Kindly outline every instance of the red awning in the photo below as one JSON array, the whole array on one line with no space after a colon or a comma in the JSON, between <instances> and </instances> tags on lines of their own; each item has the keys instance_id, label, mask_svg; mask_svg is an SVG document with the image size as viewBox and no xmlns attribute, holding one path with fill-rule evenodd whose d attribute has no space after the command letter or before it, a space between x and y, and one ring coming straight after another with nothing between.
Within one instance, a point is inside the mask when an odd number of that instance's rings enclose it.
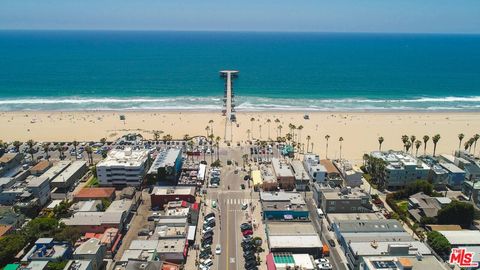
<instances>
[{"instance_id":1,"label":"red awning","mask_svg":"<svg viewBox=\"0 0 480 270\"><path fill-rule=\"evenodd\" d=\"M187 207L187 202L186 201L182 201L181 204L182 207Z\"/></svg>"},{"instance_id":2,"label":"red awning","mask_svg":"<svg viewBox=\"0 0 480 270\"><path fill-rule=\"evenodd\" d=\"M267 268L269 270L276 270L276 266L274 260L273 254L271 253L270 253L266 256L266 260Z\"/></svg>"}]
</instances>

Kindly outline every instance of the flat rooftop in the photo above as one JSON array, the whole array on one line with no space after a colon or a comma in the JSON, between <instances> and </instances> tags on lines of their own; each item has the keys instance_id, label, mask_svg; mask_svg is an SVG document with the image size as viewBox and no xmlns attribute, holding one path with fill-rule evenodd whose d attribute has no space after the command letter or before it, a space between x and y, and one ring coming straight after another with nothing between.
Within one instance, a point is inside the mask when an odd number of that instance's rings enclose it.
<instances>
[{"instance_id":1,"label":"flat rooftop","mask_svg":"<svg viewBox=\"0 0 480 270\"><path fill-rule=\"evenodd\" d=\"M101 247L101 242L100 240L95 238L92 238L88 240L75 249L74 254L77 255L83 255L96 254Z\"/></svg>"},{"instance_id":2,"label":"flat rooftop","mask_svg":"<svg viewBox=\"0 0 480 270\"><path fill-rule=\"evenodd\" d=\"M71 179L73 175L77 173L80 169L85 168L86 168L86 161L74 161L73 163L64 170L56 177L51 181L54 182L62 182Z\"/></svg>"},{"instance_id":3,"label":"flat rooftop","mask_svg":"<svg viewBox=\"0 0 480 270\"><path fill-rule=\"evenodd\" d=\"M271 161L274 171L278 178L279 177L294 177L294 176L291 169L290 170L290 166L285 160L281 160L277 158L272 158Z\"/></svg>"},{"instance_id":4,"label":"flat rooftop","mask_svg":"<svg viewBox=\"0 0 480 270\"><path fill-rule=\"evenodd\" d=\"M271 249L278 248L318 248L322 247L322 243L319 236L316 232L311 222L274 222L270 223L267 223L267 230L269 245Z\"/></svg>"},{"instance_id":5,"label":"flat rooftop","mask_svg":"<svg viewBox=\"0 0 480 270\"><path fill-rule=\"evenodd\" d=\"M160 195L158 196L165 195L194 195L195 193L195 187L183 186L155 186L152 191L152 195Z\"/></svg>"},{"instance_id":6,"label":"flat rooftop","mask_svg":"<svg viewBox=\"0 0 480 270\"><path fill-rule=\"evenodd\" d=\"M398 220L391 219L389 220L364 220L346 221L342 221L335 223L339 228L342 233L355 232L403 232L404 230L402 226Z\"/></svg>"},{"instance_id":7,"label":"flat rooftop","mask_svg":"<svg viewBox=\"0 0 480 270\"><path fill-rule=\"evenodd\" d=\"M329 213L328 215L328 219L332 222L339 223L337 222L347 221L368 220L385 220L385 217L380 213Z\"/></svg>"},{"instance_id":8,"label":"flat rooftop","mask_svg":"<svg viewBox=\"0 0 480 270\"><path fill-rule=\"evenodd\" d=\"M396 257L392 256L382 256L378 257L373 257L363 258L367 269L374 270L401 270L405 269L422 270L427 270L448 269L439 261L433 256L423 256L421 259L415 256L400 256Z\"/></svg>"},{"instance_id":9,"label":"flat rooftop","mask_svg":"<svg viewBox=\"0 0 480 270\"><path fill-rule=\"evenodd\" d=\"M42 176L50 179L50 181L53 181L55 177L61 173L63 171L69 166L71 162L67 160L62 160L64 161L59 161L59 162L55 164L44 173L43 172Z\"/></svg>"},{"instance_id":10,"label":"flat rooftop","mask_svg":"<svg viewBox=\"0 0 480 270\"><path fill-rule=\"evenodd\" d=\"M293 204L299 204L297 205L305 204L305 200L303 198L300 193L294 192L287 192L281 191L279 192L260 192L260 196L262 203L267 202L289 202Z\"/></svg>"},{"instance_id":11,"label":"flat rooftop","mask_svg":"<svg viewBox=\"0 0 480 270\"><path fill-rule=\"evenodd\" d=\"M266 223L269 236L294 235L317 235L316 231L311 222L270 222Z\"/></svg>"},{"instance_id":12,"label":"flat rooftop","mask_svg":"<svg viewBox=\"0 0 480 270\"><path fill-rule=\"evenodd\" d=\"M157 173L158 169L164 167L171 166L172 168L175 164L175 162L178 157L181 153L181 149L169 148L171 149L166 149L159 152L157 156L153 162L148 172L149 173Z\"/></svg>"},{"instance_id":13,"label":"flat rooftop","mask_svg":"<svg viewBox=\"0 0 480 270\"><path fill-rule=\"evenodd\" d=\"M145 149L138 150L134 150L131 148L125 148L124 150L118 149L114 149L109 152L108 153L106 158L98 163L97 167L101 166L110 167L118 166L119 167L129 166L136 167L141 167L147 159L149 154L149 150Z\"/></svg>"},{"instance_id":14,"label":"flat rooftop","mask_svg":"<svg viewBox=\"0 0 480 270\"><path fill-rule=\"evenodd\" d=\"M171 239L163 239L159 241L156 250L159 253L183 253L184 247L185 249L186 238L173 238Z\"/></svg>"},{"instance_id":15,"label":"flat rooftop","mask_svg":"<svg viewBox=\"0 0 480 270\"><path fill-rule=\"evenodd\" d=\"M293 160L291 163L292 168L294 173L294 176L296 180L308 180L310 179L308 174L304 167L302 162L299 160Z\"/></svg>"},{"instance_id":16,"label":"flat rooftop","mask_svg":"<svg viewBox=\"0 0 480 270\"><path fill-rule=\"evenodd\" d=\"M431 253L430 249L423 243L418 241L410 241L406 242L376 242L375 244L372 242L352 242L349 244L353 254L358 254L358 256L372 256L389 255L389 247L395 247L395 246L399 247L403 246L404 247L408 247L408 255L412 255L414 256L418 253L425 255L430 255Z\"/></svg>"},{"instance_id":17,"label":"flat rooftop","mask_svg":"<svg viewBox=\"0 0 480 270\"><path fill-rule=\"evenodd\" d=\"M439 231L441 234L445 236L450 243L450 244L455 246L468 245L480 245L480 231L476 230L462 230L460 231Z\"/></svg>"}]
</instances>

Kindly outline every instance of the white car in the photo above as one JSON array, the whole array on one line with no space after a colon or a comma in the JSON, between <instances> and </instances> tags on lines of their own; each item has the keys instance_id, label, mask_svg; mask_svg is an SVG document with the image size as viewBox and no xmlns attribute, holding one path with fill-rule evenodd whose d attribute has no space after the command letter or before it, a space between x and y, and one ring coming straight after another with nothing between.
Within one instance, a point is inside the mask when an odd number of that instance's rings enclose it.
<instances>
[{"instance_id":1,"label":"white car","mask_svg":"<svg viewBox=\"0 0 480 270\"><path fill-rule=\"evenodd\" d=\"M243 203L242 206L242 210L246 210L248 208L248 204L247 203Z\"/></svg>"},{"instance_id":2,"label":"white car","mask_svg":"<svg viewBox=\"0 0 480 270\"><path fill-rule=\"evenodd\" d=\"M330 270L332 269L332 265L329 263L324 263L320 264L317 266L318 270Z\"/></svg>"},{"instance_id":3,"label":"white car","mask_svg":"<svg viewBox=\"0 0 480 270\"><path fill-rule=\"evenodd\" d=\"M204 234L208 232L213 231L213 228L212 227L209 227L205 228L203 231L202 229L202 234Z\"/></svg>"},{"instance_id":4,"label":"white car","mask_svg":"<svg viewBox=\"0 0 480 270\"><path fill-rule=\"evenodd\" d=\"M315 259L315 264L317 265L326 263L330 263L330 261L328 259L324 258L318 258L320 259Z\"/></svg>"},{"instance_id":5,"label":"white car","mask_svg":"<svg viewBox=\"0 0 480 270\"><path fill-rule=\"evenodd\" d=\"M215 252L216 255L220 255L221 253L221 246L219 243L216 247Z\"/></svg>"}]
</instances>

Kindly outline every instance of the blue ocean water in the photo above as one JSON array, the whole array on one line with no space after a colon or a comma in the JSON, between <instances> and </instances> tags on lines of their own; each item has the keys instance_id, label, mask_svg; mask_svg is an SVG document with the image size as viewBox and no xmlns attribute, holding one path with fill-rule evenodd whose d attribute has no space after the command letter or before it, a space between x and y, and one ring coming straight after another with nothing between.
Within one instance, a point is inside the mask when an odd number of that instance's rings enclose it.
<instances>
[{"instance_id":1,"label":"blue ocean water","mask_svg":"<svg viewBox=\"0 0 480 270\"><path fill-rule=\"evenodd\" d=\"M133 110L156 109L218 109L221 105L224 85L217 71L224 69L238 69L240 74L234 85L238 110L309 110L332 111L397 110L451 110L480 111L480 35L358 34L308 33L196 32L45 31L0 31L0 110L111 110L118 109Z\"/></svg>"}]
</instances>

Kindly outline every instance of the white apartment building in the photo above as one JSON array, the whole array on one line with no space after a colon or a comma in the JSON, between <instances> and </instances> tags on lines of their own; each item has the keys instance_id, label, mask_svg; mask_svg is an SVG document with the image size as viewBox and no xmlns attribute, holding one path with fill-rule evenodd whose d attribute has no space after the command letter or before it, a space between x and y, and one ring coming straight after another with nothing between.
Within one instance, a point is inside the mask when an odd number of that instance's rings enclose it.
<instances>
[{"instance_id":1,"label":"white apartment building","mask_svg":"<svg viewBox=\"0 0 480 270\"><path fill-rule=\"evenodd\" d=\"M124 150L115 149L110 151L105 159L97 164L97 176L101 186L139 186L142 182L144 176L149 166L149 150L133 150L129 147Z\"/></svg>"}]
</instances>

